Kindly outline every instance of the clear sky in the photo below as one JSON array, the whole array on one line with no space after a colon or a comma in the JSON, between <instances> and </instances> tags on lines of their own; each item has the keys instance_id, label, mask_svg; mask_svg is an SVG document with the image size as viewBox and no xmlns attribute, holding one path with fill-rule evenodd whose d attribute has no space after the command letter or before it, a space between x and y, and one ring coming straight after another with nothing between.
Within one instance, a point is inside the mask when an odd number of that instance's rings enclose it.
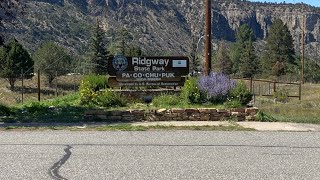
<instances>
[{"instance_id":1,"label":"clear sky","mask_svg":"<svg viewBox=\"0 0 320 180\"><path fill-rule=\"evenodd\" d=\"M285 1L287 3L298 3L303 2L303 3L318 7L320 7L320 0L251 0L249 1L258 2L275 2L280 3Z\"/></svg>"}]
</instances>

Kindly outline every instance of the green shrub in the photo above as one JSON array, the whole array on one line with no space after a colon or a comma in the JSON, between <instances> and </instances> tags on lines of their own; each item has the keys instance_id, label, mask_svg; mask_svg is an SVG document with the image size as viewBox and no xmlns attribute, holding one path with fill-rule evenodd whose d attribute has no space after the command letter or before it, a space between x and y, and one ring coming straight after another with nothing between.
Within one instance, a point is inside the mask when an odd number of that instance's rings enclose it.
<instances>
[{"instance_id":1,"label":"green shrub","mask_svg":"<svg viewBox=\"0 0 320 180\"><path fill-rule=\"evenodd\" d=\"M37 115L44 114L48 112L48 106L44 105L43 103L37 102L33 102L29 104L26 104L25 107L24 105L22 109L26 110L29 113L33 115Z\"/></svg>"},{"instance_id":2,"label":"green shrub","mask_svg":"<svg viewBox=\"0 0 320 180\"><path fill-rule=\"evenodd\" d=\"M107 90L99 92L94 96L94 101L93 99L94 104L103 107L124 107L126 104L126 102L124 98L118 93L109 89L105 89Z\"/></svg>"},{"instance_id":3,"label":"green shrub","mask_svg":"<svg viewBox=\"0 0 320 180\"><path fill-rule=\"evenodd\" d=\"M122 107L126 105L126 101L116 92L107 89L104 91L97 91L103 88L106 88L106 77L104 76L89 75L84 78L81 83L80 88L80 104L85 105L97 105L103 107L115 107L119 106Z\"/></svg>"},{"instance_id":4,"label":"green shrub","mask_svg":"<svg viewBox=\"0 0 320 180\"><path fill-rule=\"evenodd\" d=\"M82 81L80 85L80 103L83 105L90 105L96 98L97 94L94 90L94 89L91 88L91 85L89 81L83 80Z\"/></svg>"},{"instance_id":5,"label":"green shrub","mask_svg":"<svg viewBox=\"0 0 320 180\"><path fill-rule=\"evenodd\" d=\"M8 116L12 114L12 110L8 107L4 105L0 104L0 116Z\"/></svg>"},{"instance_id":6,"label":"green shrub","mask_svg":"<svg viewBox=\"0 0 320 180\"><path fill-rule=\"evenodd\" d=\"M279 89L281 90L276 91L273 96L273 97L275 100L276 101L286 103L284 102L288 102L289 94L288 90L284 89Z\"/></svg>"},{"instance_id":7,"label":"green shrub","mask_svg":"<svg viewBox=\"0 0 320 180\"><path fill-rule=\"evenodd\" d=\"M240 105L247 105L252 99L253 95L250 91L246 86L244 82L243 81L239 81L233 89L231 89L229 97L230 102L231 101L238 101L242 104Z\"/></svg>"},{"instance_id":8,"label":"green shrub","mask_svg":"<svg viewBox=\"0 0 320 180\"><path fill-rule=\"evenodd\" d=\"M80 104L80 97L79 93L72 93L74 94L69 94L65 96L57 98L54 99L46 102L43 102L48 106L76 106Z\"/></svg>"},{"instance_id":9,"label":"green shrub","mask_svg":"<svg viewBox=\"0 0 320 180\"><path fill-rule=\"evenodd\" d=\"M239 108L243 106L241 102L238 100L229 100L229 99L224 103L224 107L229 108Z\"/></svg>"},{"instance_id":10,"label":"green shrub","mask_svg":"<svg viewBox=\"0 0 320 180\"><path fill-rule=\"evenodd\" d=\"M176 95L172 95L165 94L158 96L154 97L153 102L152 100L152 104L156 107L167 107L174 106L178 105L182 103L182 99L178 96Z\"/></svg>"},{"instance_id":11,"label":"green shrub","mask_svg":"<svg viewBox=\"0 0 320 180\"><path fill-rule=\"evenodd\" d=\"M182 89L181 94L181 98L187 102L192 104L196 104L200 103L205 99L205 95L202 93L201 92L198 86L198 79L196 78L189 78L185 83Z\"/></svg>"},{"instance_id":12,"label":"green shrub","mask_svg":"<svg viewBox=\"0 0 320 180\"><path fill-rule=\"evenodd\" d=\"M92 90L96 91L100 91L98 90L108 88L107 83L107 76L103 75L88 75L83 78L83 81L88 82L89 82L89 86Z\"/></svg>"},{"instance_id":13,"label":"green shrub","mask_svg":"<svg viewBox=\"0 0 320 180\"><path fill-rule=\"evenodd\" d=\"M88 75L86 76L85 76L80 85L80 103L84 105L89 105L93 103L96 99L98 95L97 91L98 91L101 89L107 88L107 76L99 75Z\"/></svg>"},{"instance_id":14,"label":"green shrub","mask_svg":"<svg viewBox=\"0 0 320 180\"><path fill-rule=\"evenodd\" d=\"M261 111L260 110L256 116L256 120L258 121L265 122L275 122L276 120L276 119L272 117L272 116L265 113Z\"/></svg>"}]
</instances>

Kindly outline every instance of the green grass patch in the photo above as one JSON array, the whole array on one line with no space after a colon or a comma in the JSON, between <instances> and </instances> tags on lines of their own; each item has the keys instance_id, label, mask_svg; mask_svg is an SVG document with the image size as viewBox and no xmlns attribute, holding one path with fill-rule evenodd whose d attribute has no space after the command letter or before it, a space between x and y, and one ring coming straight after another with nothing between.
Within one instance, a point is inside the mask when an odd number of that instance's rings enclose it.
<instances>
[{"instance_id":1,"label":"green grass patch","mask_svg":"<svg viewBox=\"0 0 320 180\"><path fill-rule=\"evenodd\" d=\"M175 108L220 108L222 109L226 107L224 104L203 103L196 104L192 104L188 102L184 99L182 98L178 95L174 95L162 94L162 95L154 97L152 103L148 106L145 107L156 109L157 108L164 108L168 109Z\"/></svg>"},{"instance_id":2,"label":"green grass patch","mask_svg":"<svg viewBox=\"0 0 320 180\"><path fill-rule=\"evenodd\" d=\"M201 131L254 131L254 129L249 128L245 128L237 124L233 124L225 126L164 126L160 125L152 126L137 126L129 124L116 124L112 125L91 126L83 127L78 127L56 126L33 127L13 126L9 126L4 128L0 128L0 130L9 131L34 131L55 130L59 130L80 131L153 131L157 130L161 131L172 130L180 130Z\"/></svg>"},{"instance_id":3,"label":"green grass patch","mask_svg":"<svg viewBox=\"0 0 320 180\"><path fill-rule=\"evenodd\" d=\"M88 127L87 130L106 131L144 131L148 130L148 128L143 126L133 126L129 124L118 124L116 125L110 125L94 127Z\"/></svg>"},{"instance_id":4,"label":"green grass patch","mask_svg":"<svg viewBox=\"0 0 320 180\"><path fill-rule=\"evenodd\" d=\"M56 127L52 126L48 127L34 127L18 126L6 126L8 127L0 128L0 130L7 131L39 131L54 130L63 130L66 128L62 127Z\"/></svg>"},{"instance_id":5,"label":"green grass patch","mask_svg":"<svg viewBox=\"0 0 320 180\"><path fill-rule=\"evenodd\" d=\"M180 106L185 106L187 103L177 95L172 95L162 94L162 95L154 97L152 101L152 106L155 107L164 108Z\"/></svg>"},{"instance_id":6,"label":"green grass patch","mask_svg":"<svg viewBox=\"0 0 320 180\"><path fill-rule=\"evenodd\" d=\"M239 125L230 125L226 126L150 126L148 130L184 130L201 131L254 131L254 129L249 128L245 128Z\"/></svg>"},{"instance_id":7,"label":"green grass patch","mask_svg":"<svg viewBox=\"0 0 320 180\"><path fill-rule=\"evenodd\" d=\"M49 100L38 102L31 102L23 104L18 105L13 107L6 107L11 111L4 116L0 114L0 121L7 123L33 123L31 122L43 123L60 122L71 123L84 121L83 115L87 107L79 105L79 93L74 93L76 94L71 94L66 96L57 98L53 100Z\"/></svg>"},{"instance_id":8,"label":"green grass patch","mask_svg":"<svg viewBox=\"0 0 320 180\"><path fill-rule=\"evenodd\" d=\"M9 107L5 105L0 104L0 116L10 116L8 115L12 114L12 109Z\"/></svg>"},{"instance_id":9,"label":"green grass patch","mask_svg":"<svg viewBox=\"0 0 320 180\"><path fill-rule=\"evenodd\" d=\"M47 100L39 102L29 102L22 104L17 105L16 107L19 108L29 107L39 105L47 107L52 106L60 107L69 106L79 106L80 104L80 97L79 93L74 93L62 97L54 98L56 99Z\"/></svg>"}]
</instances>

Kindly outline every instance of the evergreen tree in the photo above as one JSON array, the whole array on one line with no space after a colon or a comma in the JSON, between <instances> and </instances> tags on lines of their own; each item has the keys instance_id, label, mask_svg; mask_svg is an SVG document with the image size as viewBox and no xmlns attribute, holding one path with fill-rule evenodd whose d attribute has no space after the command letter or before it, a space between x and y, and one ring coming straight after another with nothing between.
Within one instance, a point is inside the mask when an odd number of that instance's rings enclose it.
<instances>
[{"instance_id":1,"label":"evergreen tree","mask_svg":"<svg viewBox=\"0 0 320 180\"><path fill-rule=\"evenodd\" d=\"M267 71L264 73L270 74L271 71L273 75L279 76L284 74L288 71L288 67L289 65L294 63L294 54L295 54L294 50L293 39L289 31L287 26L283 23L281 19L276 19L273 23L270 29L269 35L267 38L266 52L263 57L262 61L263 61L264 70Z\"/></svg>"},{"instance_id":2,"label":"evergreen tree","mask_svg":"<svg viewBox=\"0 0 320 180\"><path fill-rule=\"evenodd\" d=\"M315 83L319 83L320 81L320 65L315 62L315 61L310 59L306 59L305 64L305 73L304 71L305 80L308 82Z\"/></svg>"},{"instance_id":3,"label":"evergreen tree","mask_svg":"<svg viewBox=\"0 0 320 180\"><path fill-rule=\"evenodd\" d=\"M33 73L33 69L34 63L29 54L23 47L16 39L13 39L12 41L0 48L0 77L7 79L9 81L10 87L13 91L16 79L20 77L21 77L21 73L23 72L24 76L27 77L31 77L31 73Z\"/></svg>"},{"instance_id":4,"label":"evergreen tree","mask_svg":"<svg viewBox=\"0 0 320 180\"><path fill-rule=\"evenodd\" d=\"M107 67L109 52L107 51L107 47L105 37L105 32L101 26L101 23L98 19L94 30L93 37L93 54L94 52L92 59L93 67L94 67L93 71L95 74L99 74L102 75L107 74Z\"/></svg>"},{"instance_id":5,"label":"evergreen tree","mask_svg":"<svg viewBox=\"0 0 320 180\"><path fill-rule=\"evenodd\" d=\"M253 43L252 41L248 41L244 44L245 46L244 51L241 57L240 56L240 61L239 68L241 76L247 78L253 78L255 74L257 74L259 70L259 64L256 57L254 48Z\"/></svg>"},{"instance_id":6,"label":"evergreen tree","mask_svg":"<svg viewBox=\"0 0 320 180\"><path fill-rule=\"evenodd\" d=\"M226 45L224 41L221 41L219 44L217 55L216 59L215 68L217 72L222 73L228 75L230 75L232 72L232 62L229 56L229 54L226 48Z\"/></svg>"},{"instance_id":7,"label":"evergreen tree","mask_svg":"<svg viewBox=\"0 0 320 180\"><path fill-rule=\"evenodd\" d=\"M230 56L233 63L233 73L240 75L243 77L253 77L258 71L258 64L257 60L255 56L255 52L253 44L255 38L253 30L246 24L240 26L238 31L236 35L236 42L232 45L230 53Z\"/></svg>"},{"instance_id":8,"label":"evergreen tree","mask_svg":"<svg viewBox=\"0 0 320 180\"><path fill-rule=\"evenodd\" d=\"M46 42L48 43L44 43L38 48L33 56L33 58L35 61L35 67L36 69L40 69L40 72L45 74L47 77L48 83L51 84L54 79L58 76L61 76L67 74L71 68L71 58L64 48L58 45L53 42Z\"/></svg>"},{"instance_id":9,"label":"evergreen tree","mask_svg":"<svg viewBox=\"0 0 320 180\"><path fill-rule=\"evenodd\" d=\"M0 47L4 45L4 40L0 34Z\"/></svg>"},{"instance_id":10,"label":"evergreen tree","mask_svg":"<svg viewBox=\"0 0 320 180\"><path fill-rule=\"evenodd\" d=\"M133 38L131 33L125 28L124 27L122 28L117 32L116 43L117 43L116 46L116 52L117 50L116 54L127 55L126 52L128 52L128 49L130 45L129 41Z\"/></svg>"},{"instance_id":11,"label":"evergreen tree","mask_svg":"<svg viewBox=\"0 0 320 180\"><path fill-rule=\"evenodd\" d=\"M138 57L143 55L143 53L140 47L136 46L132 44L131 45L130 44L126 50L125 55L125 56L134 57L134 56Z\"/></svg>"}]
</instances>

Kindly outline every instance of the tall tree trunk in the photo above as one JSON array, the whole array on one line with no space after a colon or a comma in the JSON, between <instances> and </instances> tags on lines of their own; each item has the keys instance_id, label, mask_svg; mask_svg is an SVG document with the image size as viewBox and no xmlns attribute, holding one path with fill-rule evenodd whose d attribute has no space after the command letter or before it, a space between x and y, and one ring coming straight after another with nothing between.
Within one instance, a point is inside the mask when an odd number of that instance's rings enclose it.
<instances>
[{"instance_id":1,"label":"tall tree trunk","mask_svg":"<svg viewBox=\"0 0 320 180\"><path fill-rule=\"evenodd\" d=\"M10 90L13 91L15 87L15 84L16 78L8 78L8 79L10 86Z\"/></svg>"},{"instance_id":2,"label":"tall tree trunk","mask_svg":"<svg viewBox=\"0 0 320 180\"><path fill-rule=\"evenodd\" d=\"M50 86L52 85L52 81L53 81L55 77L52 75L48 75L48 82Z\"/></svg>"},{"instance_id":3,"label":"tall tree trunk","mask_svg":"<svg viewBox=\"0 0 320 180\"><path fill-rule=\"evenodd\" d=\"M4 40L1 34L0 35L0 47L4 45Z\"/></svg>"}]
</instances>

